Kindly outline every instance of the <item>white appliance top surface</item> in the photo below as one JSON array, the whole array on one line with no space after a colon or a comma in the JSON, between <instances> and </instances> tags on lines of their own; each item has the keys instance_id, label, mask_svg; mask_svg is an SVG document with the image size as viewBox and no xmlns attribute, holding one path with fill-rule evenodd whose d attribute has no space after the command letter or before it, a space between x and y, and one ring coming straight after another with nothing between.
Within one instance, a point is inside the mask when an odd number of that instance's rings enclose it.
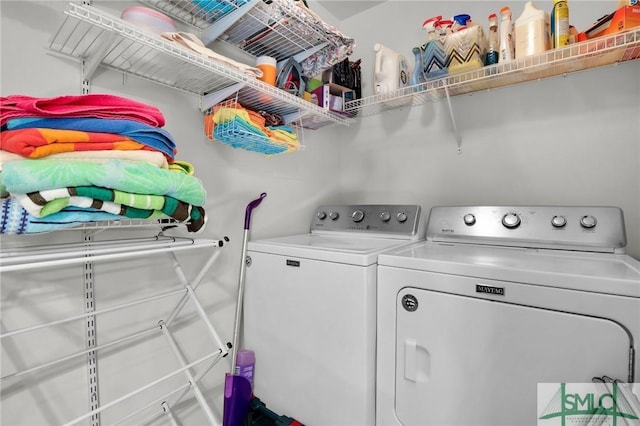
<instances>
[{"instance_id":1,"label":"white appliance top surface","mask_svg":"<svg viewBox=\"0 0 640 426\"><path fill-rule=\"evenodd\" d=\"M281 237L276 238L252 241L248 242L248 250L285 256L298 257L316 260L365 266L377 263L377 259L380 252L397 248L416 242L412 240L408 240L374 237L364 237L349 235L339 235L317 234L313 233Z\"/></svg>"},{"instance_id":2,"label":"white appliance top surface","mask_svg":"<svg viewBox=\"0 0 640 426\"><path fill-rule=\"evenodd\" d=\"M424 241L411 246L397 249L380 255L378 259L378 265L424 271L522 283L585 291L640 297L640 262L625 254L583 252L529 248L489 246L476 244L464 244Z\"/></svg>"}]
</instances>

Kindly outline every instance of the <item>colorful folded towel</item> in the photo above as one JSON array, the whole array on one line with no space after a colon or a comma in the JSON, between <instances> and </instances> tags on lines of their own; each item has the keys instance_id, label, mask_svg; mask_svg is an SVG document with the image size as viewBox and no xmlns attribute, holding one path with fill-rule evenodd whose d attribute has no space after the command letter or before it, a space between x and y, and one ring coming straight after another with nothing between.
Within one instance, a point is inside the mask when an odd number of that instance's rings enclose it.
<instances>
[{"instance_id":1,"label":"colorful folded towel","mask_svg":"<svg viewBox=\"0 0 640 426\"><path fill-rule=\"evenodd\" d=\"M0 149L29 158L41 158L53 154L77 151L112 150L135 150L152 149L141 143L134 141L127 137L115 134L86 132L81 131L38 128L30 128L15 130L7 130L0 132Z\"/></svg>"},{"instance_id":2,"label":"colorful folded towel","mask_svg":"<svg viewBox=\"0 0 640 426\"><path fill-rule=\"evenodd\" d=\"M5 97L0 97L0 126L4 126L9 119L21 117L89 117L115 119L126 119L138 121L156 127L161 127L165 125L165 117L157 107L122 97L106 94L87 94L85 95L70 95L47 98L40 98L23 95L12 95Z\"/></svg>"},{"instance_id":3,"label":"colorful folded towel","mask_svg":"<svg viewBox=\"0 0 640 426\"><path fill-rule=\"evenodd\" d=\"M121 216L134 219L150 219L164 217L169 217L179 222L189 221L187 228L192 232L198 231L205 224L205 216L204 209L200 206L193 206L171 197L128 193L99 187L70 187L39 191L26 194L12 194L31 215L38 218L45 217L59 212L68 207L91 208Z\"/></svg>"},{"instance_id":4,"label":"colorful folded towel","mask_svg":"<svg viewBox=\"0 0 640 426\"><path fill-rule=\"evenodd\" d=\"M87 186L94 186L112 189L130 193L160 195L170 196L186 203L198 206L204 205L206 201L206 192L201 182L197 177L183 173L162 169L148 163L140 163L117 160L110 160L100 164L91 162L50 160L45 158L36 160L22 160L12 161L4 164L0 177L8 192L22 194L56 188Z\"/></svg>"},{"instance_id":5,"label":"colorful folded towel","mask_svg":"<svg viewBox=\"0 0 640 426\"><path fill-rule=\"evenodd\" d=\"M132 120L120 119L88 118L63 118L29 117L27 118L17 118L11 119L7 122L6 126L8 130L13 130L31 128L42 128L116 134L126 137L134 141L141 143L164 153L170 159L174 158L176 151L176 145L174 140L170 133L163 129Z\"/></svg>"},{"instance_id":6,"label":"colorful folded towel","mask_svg":"<svg viewBox=\"0 0 640 426\"><path fill-rule=\"evenodd\" d=\"M158 151L142 150L125 151L119 150L102 150L98 151L78 151L55 154L44 157L49 160L68 161L82 161L98 163L103 163L115 159L131 162L146 162L160 168L168 169L168 163L165 155ZM0 172L2 169L2 165L10 161L25 160L23 156L5 151L0 149Z\"/></svg>"},{"instance_id":7,"label":"colorful folded towel","mask_svg":"<svg viewBox=\"0 0 640 426\"><path fill-rule=\"evenodd\" d=\"M75 227L84 223L119 220L123 219L122 217L94 209L85 209L69 208L45 218L36 218L28 213L14 197L4 198L0 200L0 234L12 235L45 233Z\"/></svg>"}]
</instances>

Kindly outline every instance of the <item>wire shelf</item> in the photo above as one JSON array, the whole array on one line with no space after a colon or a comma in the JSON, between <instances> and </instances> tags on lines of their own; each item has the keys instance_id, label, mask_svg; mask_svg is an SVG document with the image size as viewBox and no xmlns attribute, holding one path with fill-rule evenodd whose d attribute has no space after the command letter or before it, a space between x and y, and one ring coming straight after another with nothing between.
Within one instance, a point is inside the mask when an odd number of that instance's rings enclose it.
<instances>
[{"instance_id":1,"label":"wire shelf","mask_svg":"<svg viewBox=\"0 0 640 426\"><path fill-rule=\"evenodd\" d=\"M142 1L185 23L203 31L223 27L216 32L222 40L254 56L269 55L281 61L293 56L315 51L324 46L338 46L337 40L329 35L326 24L308 10L304 13L294 13L301 8L289 0L272 0L268 4L262 1L238 0L219 0L215 2L219 7L213 12L198 5L199 1L189 0L144 0ZM222 19L246 6L248 10L239 19L224 28Z\"/></svg>"},{"instance_id":2,"label":"wire shelf","mask_svg":"<svg viewBox=\"0 0 640 426\"><path fill-rule=\"evenodd\" d=\"M264 106L269 112L281 115L290 123L302 116L317 116L330 123L348 125L351 121L285 91L264 83L251 74L220 61L212 59L141 29L94 7L78 5L71 3L61 26L50 42L49 49L86 62L84 79L99 65L126 73L186 92L203 96L203 111L212 105L237 93L241 102L249 106L262 96L268 95L268 103ZM210 96L216 100L209 101Z\"/></svg>"},{"instance_id":3,"label":"wire shelf","mask_svg":"<svg viewBox=\"0 0 640 426\"><path fill-rule=\"evenodd\" d=\"M355 111L364 116L376 115L383 111L421 105L431 101L438 101L448 96L454 96L518 84L622 62L640 59L640 29L574 44L561 49L556 49L506 62L480 68L476 70L448 75L416 85L400 89L387 94L381 94L346 102L345 111Z\"/></svg>"}]
</instances>

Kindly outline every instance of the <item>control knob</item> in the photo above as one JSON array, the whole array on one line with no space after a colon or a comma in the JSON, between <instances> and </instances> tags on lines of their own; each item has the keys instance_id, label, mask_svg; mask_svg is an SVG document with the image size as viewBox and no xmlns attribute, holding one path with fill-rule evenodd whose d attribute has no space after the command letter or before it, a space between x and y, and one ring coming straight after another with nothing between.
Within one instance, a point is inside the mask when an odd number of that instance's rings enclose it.
<instances>
[{"instance_id":1,"label":"control knob","mask_svg":"<svg viewBox=\"0 0 640 426\"><path fill-rule=\"evenodd\" d=\"M580 219L580 223L582 227L589 229L593 228L596 226L597 222L596 218L593 216L589 215L585 215Z\"/></svg>"},{"instance_id":2,"label":"control knob","mask_svg":"<svg viewBox=\"0 0 640 426\"><path fill-rule=\"evenodd\" d=\"M504 215L502 219L502 223L506 228L513 229L517 228L521 223L521 220L519 216L515 213L508 213Z\"/></svg>"},{"instance_id":3,"label":"control knob","mask_svg":"<svg viewBox=\"0 0 640 426\"><path fill-rule=\"evenodd\" d=\"M468 226L471 226L475 224L476 223L476 219L474 215L472 214L465 214L463 218L464 223Z\"/></svg>"},{"instance_id":4,"label":"control knob","mask_svg":"<svg viewBox=\"0 0 640 426\"><path fill-rule=\"evenodd\" d=\"M564 227L567 223L567 221L565 217L563 216L557 216L557 215L553 217L551 221L552 226L556 228L560 228Z\"/></svg>"},{"instance_id":5,"label":"control knob","mask_svg":"<svg viewBox=\"0 0 640 426\"><path fill-rule=\"evenodd\" d=\"M404 212L398 212L396 216L397 220L402 223L406 221L407 219L408 218L406 213Z\"/></svg>"},{"instance_id":6,"label":"control knob","mask_svg":"<svg viewBox=\"0 0 640 426\"><path fill-rule=\"evenodd\" d=\"M389 221L391 216L390 213L385 211L380 214L380 220L384 221L382 222L387 222Z\"/></svg>"},{"instance_id":7,"label":"control knob","mask_svg":"<svg viewBox=\"0 0 640 426\"><path fill-rule=\"evenodd\" d=\"M334 221L338 219L339 215L339 213L335 211L331 211L329 214L329 218Z\"/></svg>"},{"instance_id":8,"label":"control knob","mask_svg":"<svg viewBox=\"0 0 640 426\"><path fill-rule=\"evenodd\" d=\"M353 212L352 217L353 221L357 223L362 221L364 218L364 212L360 210L357 210Z\"/></svg>"},{"instance_id":9,"label":"control knob","mask_svg":"<svg viewBox=\"0 0 640 426\"><path fill-rule=\"evenodd\" d=\"M322 211L319 211L317 214L317 218L321 220L324 220L327 216L326 212Z\"/></svg>"}]
</instances>

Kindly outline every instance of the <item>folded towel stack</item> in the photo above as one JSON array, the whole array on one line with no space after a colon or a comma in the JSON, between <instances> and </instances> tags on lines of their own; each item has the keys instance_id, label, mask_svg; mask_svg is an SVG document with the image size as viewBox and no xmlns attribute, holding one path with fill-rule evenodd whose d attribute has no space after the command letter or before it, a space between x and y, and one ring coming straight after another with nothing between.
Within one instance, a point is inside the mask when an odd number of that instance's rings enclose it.
<instances>
[{"instance_id":1,"label":"folded towel stack","mask_svg":"<svg viewBox=\"0 0 640 426\"><path fill-rule=\"evenodd\" d=\"M128 219L170 219L187 223L187 230L194 232L203 228L206 218L203 206L206 200L206 193L200 180L193 176L193 165L175 159L176 147L172 136L161 127L165 124L164 115L155 107L114 95L94 94L78 96L63 96L45 99L18 95L0 98L0 169L3 197L0 208L0 233L9 234L37 233L72 227L84 222Z\"/></svg>"},{"instance_id":2,"label":"folded towel stack","mask_svg":"<svg viewBox=\"0 0 640 426\"><path fill-rule=\"evenodd\" d=\"M247 150L271 155L299 150L301 146L294 128L286 125L267 125L265 116L257 112L245 108L234 100L229 100L214 106L204 117L204 125L205 133L210 140L216 140L236 148L241 148Z\"/></svg>"}]
</instances>

